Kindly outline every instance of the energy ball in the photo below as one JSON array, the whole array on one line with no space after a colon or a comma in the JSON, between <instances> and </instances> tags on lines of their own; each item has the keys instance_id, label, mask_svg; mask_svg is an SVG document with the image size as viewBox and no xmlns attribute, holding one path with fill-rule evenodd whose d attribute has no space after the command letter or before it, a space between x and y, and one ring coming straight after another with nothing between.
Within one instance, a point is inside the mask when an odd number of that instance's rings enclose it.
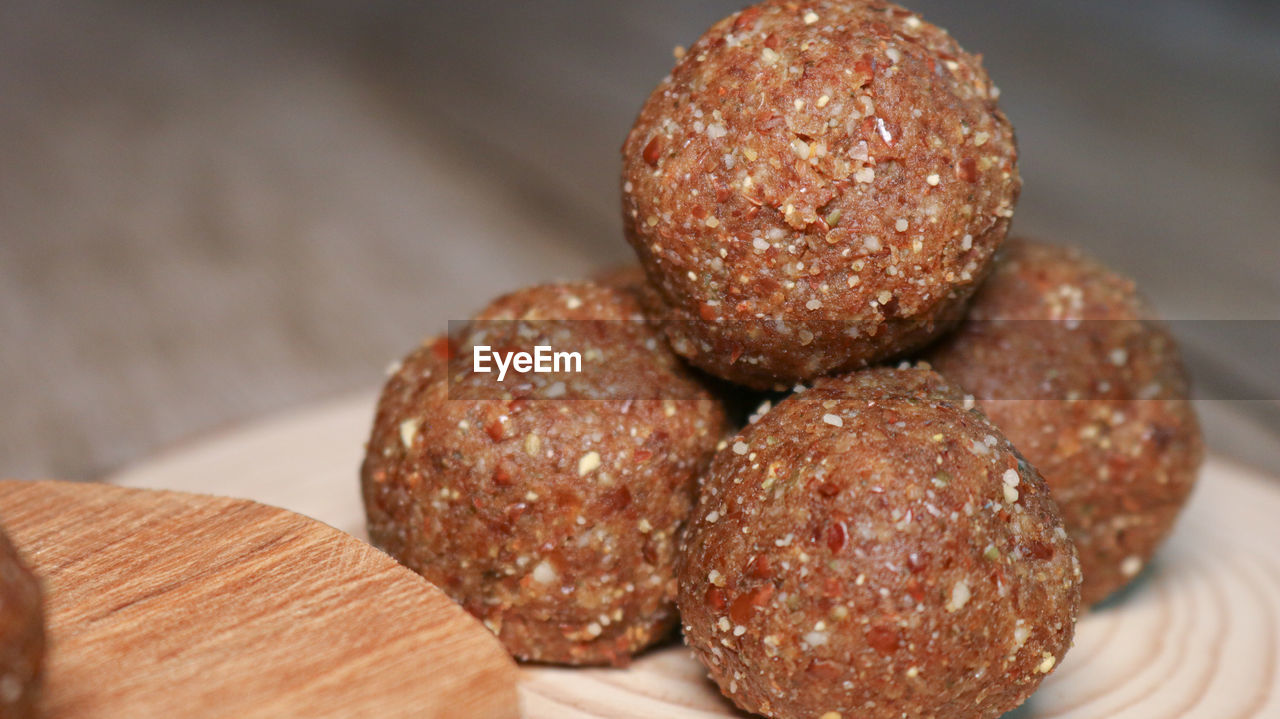
<instances>
[{"instance_id":1,"label":"energy ball","mask_svg":"<svg viewBox=\"0 0 1280 719\"><path fill-rule=\"evenodd\" d=\"M625 232L655 290L656 308L675 351L712 374L762 390L836 371L860 367L919 347L956 322L1006 233L1020 188L1013 128L996 104L998 93L976 56L966 53L945 31L890 3L859 0L795 3L778 0L756 4L713 25L687 52L647 100L623 146L622 200Z\"/></svg>"},{"instance_id":2,"label":"energy ball","mask_svg":"<svg viewBox=\"0 0 1280 719\"><path fill-rule=\"evenodd\" d=\"M1203 455L1202 435L1188 395L1188 381L1174 340L1136 290L1133 282L1074 249L1016 240L1007 244L992 275L976 297L969 320L927 357L938 370L978 397L981 408L1043 474L1054 495L1078 550L1084 576L1082 593L1085 604L1097 603L1136 576L1171 529L1194 484Z\"/></svg>"},{"instance_id":3,"label":"energy ball","mask_svg":"<svg viewBox=\"0 0 1280 719\"><path fill-rule=\"evenodd\" d=\"M37 716L37 704L42 680L45 649L45 633L42 592L39 581L23 561L5 533L0 530L0 719L22 719Z\"/></svg>"},{"instance_id":4,"label":"energy ball","mask_svg":"<svg viewBox=\"0 0 1280 719\"><path fill-rule=\"evenodd\" d=\"M676 622L674 567L676 536L693 503L696 481L726 431L723 409L668 349L658 332L642 320L637 302L629 292L591 282L542 286L513 293L494 302L456 337L429 340L396 366L382 393L360 476L370 535L375 544L440 587L485 624L517 659L570 664L625 664L634 653L667 636ZM568 388L540 385L527 376L498 382L494 373L477 373L465 349L483 339L495 346L544 340L577 340L585 360ZM607 399L584 399L594 389Z\"/></svg>"},{"instance_id":5,"label":"energy ball","mask_svg":"<svg viewBox=\"0 0 1280 719\"><path fill-rule=\"evenodd\" d=\"M1023 702L1069 649L1079 605L1079 566L1057 509L1039 475L980 412L966 410L961 393L937 374L921 369L874 369L817 381L812 388L786 398L745 429L713 461L682 544L678 597L686 640L724 693L743 709L779 719L805 718L997 717Z\"/></svg>"}]
</instances>

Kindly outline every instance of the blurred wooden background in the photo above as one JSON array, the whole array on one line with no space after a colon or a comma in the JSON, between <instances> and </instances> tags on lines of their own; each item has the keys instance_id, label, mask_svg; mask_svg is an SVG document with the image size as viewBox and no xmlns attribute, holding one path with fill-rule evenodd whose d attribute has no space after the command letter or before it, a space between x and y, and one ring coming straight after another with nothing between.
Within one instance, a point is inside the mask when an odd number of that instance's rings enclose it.
<instances>
[{"instance_id":1,"label":"blurred wooden background","mask_svg":"<svg viewBox=\"0 0 1280 719\"><path fill-rule=\"evenodd\" d=\"M387 361L502 290L628 260L617 217L617 150L641 101L672 63L671 51L743 1L633 0L629 2L263 2L182 3L106 0L0 0L0 475L92 478L179 440L271 411L378 384ZM1134 2L1022 0L962 3L928 0L910 4L984 56L1019 133L1025 187L1014 230L1058 241L1079 243L1138 279L1167 317L1219 320L1176 324L1205 393L1251 400L1202 403L1212 443L1221 450L1274 471L1280 465L1280 363L1274 326L1280 323L1280 3L1264 0Z\"/></svg>"}]
</instances>

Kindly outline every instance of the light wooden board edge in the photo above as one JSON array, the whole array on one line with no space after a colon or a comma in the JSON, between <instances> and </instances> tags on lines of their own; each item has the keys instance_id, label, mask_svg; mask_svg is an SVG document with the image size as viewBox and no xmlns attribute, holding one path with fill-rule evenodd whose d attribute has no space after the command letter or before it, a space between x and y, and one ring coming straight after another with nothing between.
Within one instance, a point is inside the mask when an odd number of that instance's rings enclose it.
<instances>
[{"instance_id":1,"label":"light wooden board edge","mask_svg":"<svg viewBox=\"0 0 1280 719\"><path fill-rule=\"evenodd\" d=\"M392 717L517 716L516 668L493 636L439 590L368 545L310 518L250 501L97 484L0 480L0 520L44 585L49 642L42 707L45 719L111 717Z\"/></svg>"}]
</instances>

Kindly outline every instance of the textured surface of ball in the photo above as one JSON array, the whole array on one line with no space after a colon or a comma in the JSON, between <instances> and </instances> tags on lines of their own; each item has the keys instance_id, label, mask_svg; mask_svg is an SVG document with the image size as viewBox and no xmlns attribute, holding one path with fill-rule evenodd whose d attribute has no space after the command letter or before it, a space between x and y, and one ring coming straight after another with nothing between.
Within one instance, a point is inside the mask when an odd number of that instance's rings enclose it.
<instances>
[{"instance_id":1,"label":"textured surface of ball","mask_svg":"<svg viewBox=\"0 0 1280 719\"><path fill-rule=\"evenodd\" d=\"M934 372L916 369L877 369L818 380L812 388L783 400L738 435L713 461L689 526L679 569L679 601L686 640L725 694L745 710L783 719L831 716L897 719L904 717L997 717L1024 701L1069 648L1079 603L1080 570L1057 510L1040 476L982 414L965 409L960 392Z\"/></svg>"},{"instance_id":2,"label":"textured surface of ball","mask_svg":"<svg viewBox=\"0 0 1280 719\"><path fill-rule=\"evenodd\" d=\"M676 535L691 507L696 479L726 431L724 410L643 319L633 294L591 282L534 287L498 299L456 338L430 340L399 364L383 390L361 475L371 538L377 545L437 585L485 623L517 658L571 664L625 664L633 653L666 636L676 622L673 569ZM482 339L498 347L565 340L584 352L583 370L558 386L538 384L532 375L496 382L493 374L475 374L468 348ZM595 390L605 399L586 399Z\"/></svg>"},{"instance_id":3,"label":"textured surface of ball","mask_svg":"<svg viewBox=\"0 0 1280 719\"><path fill-rule=\"evenodd\" d=\"M861 0L799 2L761 2L715 24L692 46L645 103L623 147L623 212L625 231L653 286L654 313L664 318L674 350L713 374L759 388L773 388L840 369L857 367L916 348L956 321L1006 233L1020 187L1013 129L997 105L998 92L979 63L942 30L894 4Z\"/></svg>"},{"instance_id":4,"label":"textured surface of ball","mask_svg":"<svg viewBox=\"0 0 1280 719\"><path fill-rule=\"evenodd\" d=\"M1189 396L1188 382L1175 341L1129 280L1076 250L1016 239L1007 244L993 274L975 299L970 316L954 335L929 352L928 360L941 372L979 398L981 408L1043 474L1062 512L1079 554L1084 575L1083 596L1087 605L1101 600L1136 577L1169 532L1192 490L1204 452L1200 429Z\"/></svg>"}]
</instances>

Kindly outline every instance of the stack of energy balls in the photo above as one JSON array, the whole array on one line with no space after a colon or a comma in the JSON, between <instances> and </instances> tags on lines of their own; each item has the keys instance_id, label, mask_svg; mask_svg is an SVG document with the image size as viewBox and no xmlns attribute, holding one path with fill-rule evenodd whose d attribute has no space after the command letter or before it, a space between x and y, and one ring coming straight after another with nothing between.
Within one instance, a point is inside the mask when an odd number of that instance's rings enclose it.
<instances>
[{"instance_id":1,"label":"stack of energy balls","mask_svg":"<svg viewBox=\"0 0 1280 719\"><path fill-rule=\"evenodd\" d=\"M622 665L681 625L685 640L727 697L743 709L772 717L996 717L1022 703L1069 650L1078 613L1134 579L1168 532L1191 490L1203 450L1177 348L1129 281L1078 252L1006 237L1020 188L1014 132L982 65L942 30L899 6L872 0L766 1L723 19L691 46L646 102L623 147L623 220L641 267L585 281L538 286L499 299L451 337L430 340L396 367L382 395L361 476L373 541L447 591L492 630L518 659L556 663ZM558 375L477 373L471 360L474 347L529 347L540 342L582 348L582 371ZM775 392L756 414L739 423L730 407L759 391Z\"/></svg>"}]
</instances>

